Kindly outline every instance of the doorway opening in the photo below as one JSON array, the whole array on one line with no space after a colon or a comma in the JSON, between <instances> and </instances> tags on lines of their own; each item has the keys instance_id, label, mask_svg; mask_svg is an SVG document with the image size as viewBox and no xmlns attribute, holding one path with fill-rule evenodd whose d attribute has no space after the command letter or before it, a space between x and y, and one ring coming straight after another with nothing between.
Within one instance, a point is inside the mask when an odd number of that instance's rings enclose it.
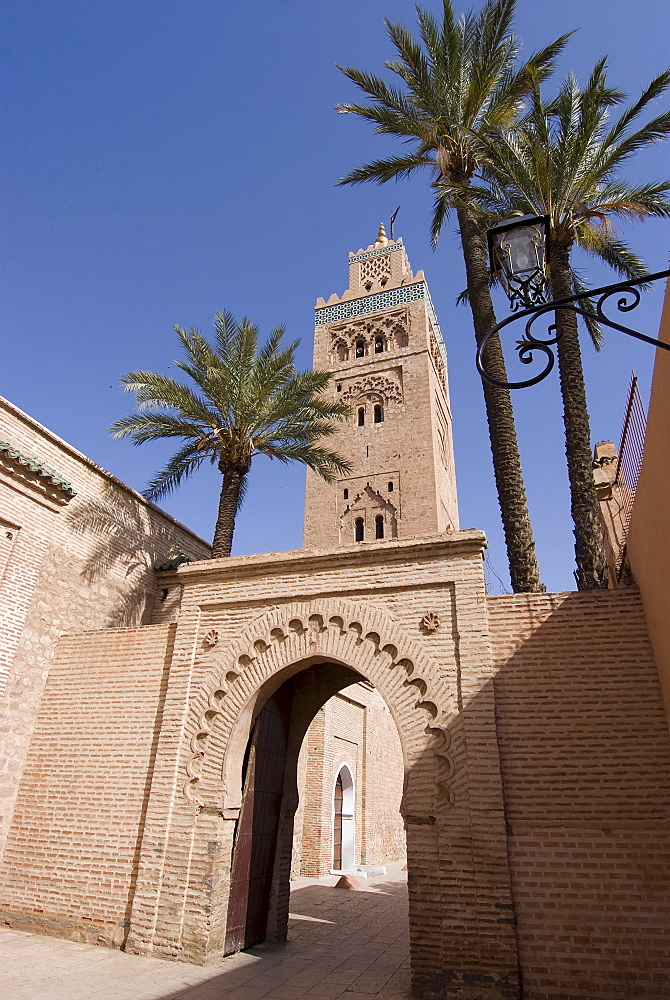
<instances>
[{"instance_id":1,"label":"doorway opening","mask_svg":"<svg viewBox=\"0 0 670 1000\"><path fill-rule=\"evenodd\" d=\"M356 862L355 820L354 801L354 784L351 772L347 764L343 764L337 775L333 799L333 861L332 868L335 873L353 872Z\"/></svg>"},{"instance_id":2,"label":"doorway opening","mask_svg":"<svg viewBox=\"0 0 670 1000\"><path fill-rule=\"evenodd\" d=\"M275 676L259 694L244 759L242 801L234 839L224 953L229 954L266 940L283 940L286 934L290 877L318 877L347 872L366 878L367 868L383 872L385 864L404 861L406 855L404 825L400 813L404 773L403 756L396 725L382 696L363 676L340 663L295 664L283 684Z\"/></svg>"}]
</instances>

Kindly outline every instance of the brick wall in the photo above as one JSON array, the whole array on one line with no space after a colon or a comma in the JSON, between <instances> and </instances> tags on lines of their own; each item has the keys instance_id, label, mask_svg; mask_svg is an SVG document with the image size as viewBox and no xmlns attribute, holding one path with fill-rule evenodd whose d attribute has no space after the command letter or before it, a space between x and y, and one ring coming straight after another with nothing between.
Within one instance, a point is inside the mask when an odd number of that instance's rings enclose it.
<instances>
[{"instance_id":1,"label":"brick wall","mask_svg":"<svg viewBox=\"0 0 670 1000\"><path fill-rule=\"evenodd\" d=\"M489 597L491 633L497 670L495 688L513 890L525 1000L562 1000L660 998L670 996L670 843L670 748L659 685L639 596L633 591Z\"/></svg>"},{"instance_id":2,"label":"brick wall","mask_svg":"<svg viewBox=\"0 0 670 1000\"><path fill-rule=\"evenodd\" d=\"M297 663L323 664L326 676L342 663L370 681L388 703L403 746L405 779L403 804L407 841L413 974L417 996L449 989L462 1000L514 998L518 970L515 933L510 916L511 897L481 555L482 535L476 531L422 540L343 546L334 551L263 554L182 566L176 575L184 587L163 730L143 841L143 860L133 907L128 945L133 952L208 962L222 953L232 832L240 801L241 765L251 722L251 708L266 688L294 675ZM272 898L277 915L286 912L288 887L275 881ZM440 617L440 629L431 633L420 624L429 611ZM291 843L278 852L281 871L290 872ZM165 808L168 788L177 787L173 810ZM281 940L282 920L275 920L272 932ZM216 632L217 643L212 648L205 638ZM209 854L206 840L218 846Z\"/></svg>"},{"instance_id":3,"label":"brick wall","mask_svg":"<svg viewBox=\"0 0 670 1000\"><path fill-rule=\"evenodd\" d=\"M176 575L184 590L164 704L159 683L170 625L66 637L49 681L8 848L11 876L3 885L10 920L107 943L122 941L132 896L130 950L200 961L220 956L234 821L239 807L239 784L252 707L270 682L294 676L296 663L323 665L323 677L342 663L371 681L389 705L405 751L405 798L413 974L417 996L433 992L473 1000L517 997L517 947L526 1000L659 1000L668 995L670 752L657 677L638 595L633 591L485 598L477 533L445 539L350 547L327 553L289 553L214 561L182 567ZM365 699L344 694L338 741L358 749L341 752L359 781L369 766ZM312 760L330 812L336 753L329 750ZM358 814L361 860L373 861L368 833ZM421 616L431 610L442 620L436 633L421 631ZM143 830L138 815L149 774L153 774ZM288 893L277 883L277 914L288 905ZM62 715L57 709L68 700L76 707ZM214 629L219 634L214 648L205 639ZM142 853L134 886L135 850ZM302 823L303 852L309 824ZM290 865L290 843L281 865Z\"/></svg>"},{"instance_id":4,"label":"brick wall","mask_svg":"<svg viewBox=\"0 0 670 1000\"><path fill-rule=\"evenodd\" d=\"M298 783L300 803L295 819L292 869L293 875L318 876L329 873L333 866L333 797L335 780L343 764L347 764L354 781L356 864L381 865L405 857L404 825L400 813L404 769L401 748L396 726L387 707L378 692L367 685L355 684L337 694L318 712L305 737L298 764Z\"/></svg>"},{"instance_id":5,"label":"brick wall","mask_svg":"<svg viewBox=\"0 0 670 1000\"><path fill-rule=\"evenodd\" d=\"M141 843L144 815L152 775L175 625L115 630L62 638L46 684L0 872L0 913L8 924L88 942L119 946L125 939Z\"/></svg>"},{"instance_id":6,"label":"brick wall","mask_svg":"<svg viewBox=\"0 0 670 1000\"><path fill-rule=\"evenodd\" d=\"M0 856L11 817L14 800L45 682L61 632L136 625L150 621L154 604L161 610L154 566L182 551L194 558L206 558L210 551L207 544L14 406L0 398L0 440L8 443L23 456L34 456L72 484L76 497L4 452L0 467L0 534L4 538L0 558Z\"/></svg>"},{"instance_id":7,"label":"brick wall","mask_svg":"<svg viewBox=\"0 0 670 1000\"><path fill-rule=\"evenodd\" d=\"M670 729L670 630L668 626L668 609L670 605L670 581L668 573L670 558L670 533L667 528L670 518L670 419L668 413L668 401L670 397L670 352L657 348L650 398L642 466L630 523L627 545L627 552L633 574L639 585L664 696L667 721ZM666 286L664 305L658 336L659 340L670 344L670 282Z\"/></svg>"}]
</instances>

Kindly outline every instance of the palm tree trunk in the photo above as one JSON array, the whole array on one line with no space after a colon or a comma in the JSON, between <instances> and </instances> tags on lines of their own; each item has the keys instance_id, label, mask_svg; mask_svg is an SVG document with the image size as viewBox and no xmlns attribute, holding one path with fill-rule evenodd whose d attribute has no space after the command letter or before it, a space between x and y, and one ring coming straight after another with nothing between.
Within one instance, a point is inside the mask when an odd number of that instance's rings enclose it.
<instances>
[{"instance_id":1,"label":"palm tree trunk","mask_svg":"<svg viewBox=\"0 0 670 1000\"><path fill-rule=\"evenodd\" d=\"M212 558L228 557L231 553L236 514L239 506L240 496L247 473L229 469L222 472L223 479L219 503L217 519L212 548Z\"/></svg>"},{"instance_id":2,"label":"palm tree trunk","mask_svg":"<svg viewBox=\"0 0 670 1000\"><path fill-rule=\"evenodd\" d=\"M498 387L482 379L496 485L507 549L510 575L513 591L518 593L544 591L537 562L533 533L528 511L511 400L509 390ZM488 282L487 249L472 211L460 207L457 212L465 263L468 288L477 344L496 323ZM499 338L495 337L488 343L484 358L485 368L496 378L505 381L507 376Z\"/></svg>"},{"instance_id":3,"label":"palm tree trunk","mask_svg":"<svg viewBox=\"0 0 670 1000\"><path fill-rule=\"evenodd\" d=\"M607 588L608 574L593 475L593 461L590 428L578 331L577 315L570 310L556 310L556 321L561 331L557 349L561 391L563 400L566 450L571 496L571 511L574 527L578 590L582 591ZM554 243L551 253L551 289L554 300L573 295L570 265L570 247Z\"/></svg>"}]
</instances>

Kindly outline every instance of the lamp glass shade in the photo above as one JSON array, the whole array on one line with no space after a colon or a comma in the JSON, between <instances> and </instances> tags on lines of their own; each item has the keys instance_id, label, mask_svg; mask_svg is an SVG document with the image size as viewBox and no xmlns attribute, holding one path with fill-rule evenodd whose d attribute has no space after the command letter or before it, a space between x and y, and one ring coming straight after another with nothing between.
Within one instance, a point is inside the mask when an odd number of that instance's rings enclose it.
<instances>
[{"instance_id":1,"label":"lamp glass shade","mask_svg":"<svg viewBox=\"0 0 670 1000\"><path fill-rule=\"evenodd\" d=\"M546 251L548 244L548 217L526 215L501 222L488 231L489 249L492 271L499 274L513 309L527 308L546 301Z\"/></svg>"}]
</instances>

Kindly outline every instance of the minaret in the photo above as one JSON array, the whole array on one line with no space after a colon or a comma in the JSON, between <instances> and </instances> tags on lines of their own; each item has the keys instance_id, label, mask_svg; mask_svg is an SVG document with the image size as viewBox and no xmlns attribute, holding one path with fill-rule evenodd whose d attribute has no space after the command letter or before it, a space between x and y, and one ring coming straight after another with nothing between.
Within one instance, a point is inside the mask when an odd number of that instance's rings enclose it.
<instances>
[{"instance_id":1,"label":"minaret","mask_svg":"<svg viewBox=\"0 0 670 1000\"><path fill-rule=\"evenodd\" d=\"M325 444L350 460L352 473L330 485L308 470L304 530L304 547L325 548L346 544L426 536L458 529L458 517L445 349L423 273L413 274L401 239L389 242L382 224L374 244L349 256L349 286L342 296L316 300L314 368L331 369L336 375L328 391L351 406L352 415Z\"/></svg>"}]
</instances>

